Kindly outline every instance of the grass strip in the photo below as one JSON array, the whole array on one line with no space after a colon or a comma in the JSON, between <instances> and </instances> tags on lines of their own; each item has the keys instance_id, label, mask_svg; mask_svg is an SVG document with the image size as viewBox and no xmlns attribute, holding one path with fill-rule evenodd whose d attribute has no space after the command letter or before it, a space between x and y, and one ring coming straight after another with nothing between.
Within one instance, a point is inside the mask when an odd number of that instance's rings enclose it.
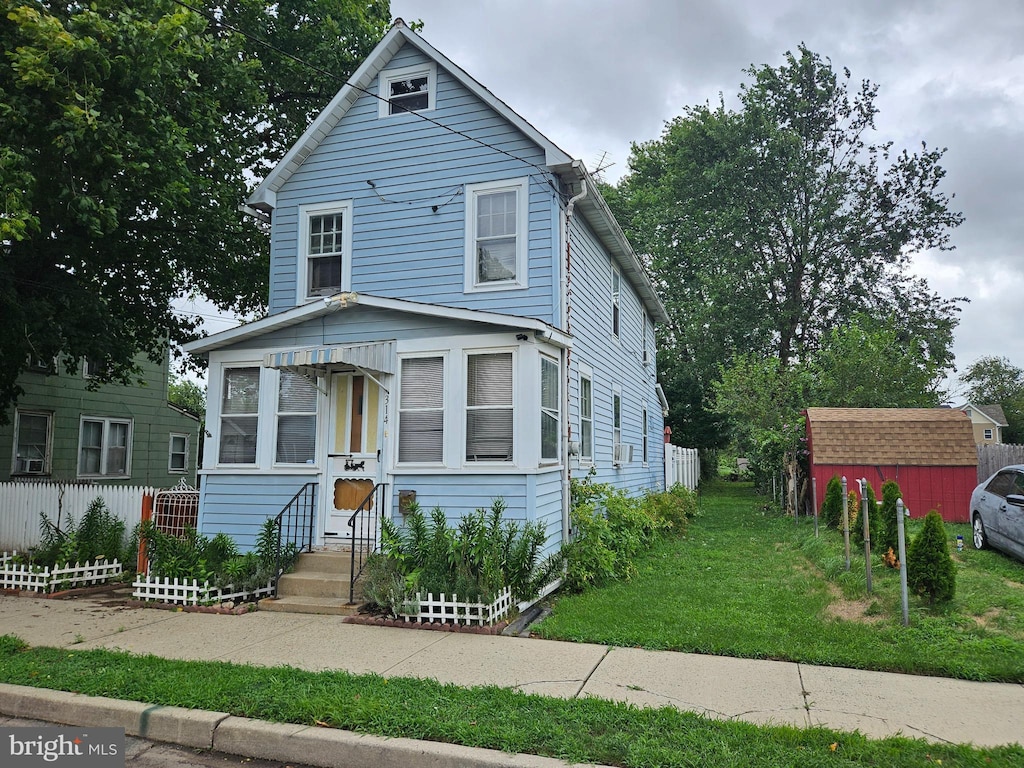
<instances>
[{"instance_id":1,"label":"grass strip","mask_svg":"<svg viewBox=\"0 0 1024 768\"><path fill-rule=\"evenodd\" d=\"M0 636L0 679L4 682L156 704L222 712L270 721L324 726L389 737L403 737L549 756L571 761L651 768L662 766L917 766L933 763L948 766L1018 766L1024 763L1024 748L1017 746L981 749L963 745L940 745L897 737L880 740L818 728L764 727L733 721L719 721L669 708L644 708L592 698L567 700L528 694L496 687L463 688L426 680L357 675L336 671L314 673L289 667L257 667L221 662L189 662L103 650L80 650L25 646L17 637Z\"/></svg>"},{"instance_id":2,"label":"grass strip","mask_svg":"<svg viewBox=\"0 0 1024 768\"><path fill-rule=\"evenodd\" d=\"M932 609L915 596L911 601L911 627L900 625L899 572L883 565L878 552L873 558L874 594L866 593L862 548L853 547L851 572L844 571L842 533L822 526L816 538L811 520L783 516L745 483L715 483L702 494L701 511L683 538L663 541L636 559L637 574L628 582L618 582L577 595L559 596L551 615L531 631L545 638L753 658L767 658L822 665L939 676L983 681L1024 682L1024 565L996 552L967 549L953 556L957 562L957 595L950 604ZM970 541L969 525L946 525L951 543L958 533ZM911 520L910 535L921 525Z\"/></svg>"}]
</instances>

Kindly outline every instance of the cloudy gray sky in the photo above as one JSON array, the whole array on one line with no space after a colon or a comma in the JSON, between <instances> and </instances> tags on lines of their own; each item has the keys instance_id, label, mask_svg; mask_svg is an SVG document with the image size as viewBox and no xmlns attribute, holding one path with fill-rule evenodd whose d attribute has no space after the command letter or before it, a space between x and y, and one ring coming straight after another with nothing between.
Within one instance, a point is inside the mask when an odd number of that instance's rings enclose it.
<instances>
[{"instance_id":1,"label":"cloudy gray sky","mask_svg":"<svg viewBox=\"0 0 1024 768\"><path fill-rule=\"evenodd\" d=\"M625 172L631 142L658 138L665 121L680 114L687 105L734 99L746 66L781 63L783 54L803 43L841 68L849 67L855 81L866 78L880 85L876 139L914 150L922 142L945 148L946 190L967 219L953 234L954 251L918 254L915 267L943 297L968 296L956 337L957 366L961 369L983 355L1001 355L1024 367L1024 339L1020 322L1024 293L1024 2L1013 0L657 0L392 0L392 15L424 22L423 36L566 151L594 170L599 162L614 163L604 174L612 182Z\"/></svg>"}]
</instances>

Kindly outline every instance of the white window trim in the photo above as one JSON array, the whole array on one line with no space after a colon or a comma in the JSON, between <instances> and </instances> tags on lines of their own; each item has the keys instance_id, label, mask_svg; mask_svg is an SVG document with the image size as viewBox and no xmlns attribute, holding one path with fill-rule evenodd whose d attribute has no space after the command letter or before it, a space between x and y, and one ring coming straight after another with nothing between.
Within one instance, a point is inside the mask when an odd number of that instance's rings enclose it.
<instances>
[{"instance_id":1,"label":"white window trim","mask_svg":"<svg viewBox=\"0 0 1024 768\"><path fill-rule=\"evenodd\" d=\"M594 411L595 388L593 372L590 367L581 364L579 370L580 381L579 390L580 438L580 465L587 467L592 466L595 460L594 453L595 438ZM590 382L590 411L588 416L584 417L582 391L584 378ZM590 424L590 438L589 442L590 456L586 455L585 450L586 446L583 439L584 433L583 424L586 419Z\"/></svg>"},{"instance_id":2,"label":"white window trim","mask_svg":"<svg viewBox=\"0 0 1024 768\"><path fill-rule=\"evenodd\" d=\"M520 374L520 366L517 347L499 347L497 348L463 348L461 377L462 381L461 394L461 407L460 464L464 468L487 467L519 467L522 448L522 434L517 423L517 414L524 413L523 404L519 402L519 393L518 378ZM466 443L468 436L468 379L469 357L488 354L511 354L511 379L510 408L512 412L512 456L509 460L469 461L466 457ZM539 458L539 445L537 454Z\"/></svg>"},{"instance_id":3,"label":"white window trim","mask_svg":"<svg viewBox=\"0 0 1024 768\"><path fill-rule=\"evenodd\" d=\"M612 457L614 462L616 446L622 444L623 404L621 386L616 384L612 388L611 416L612 436ZM618 425L616 425L616 401L618 401Z\"/></svg>"},{"instance_id":4,"label":"white window trim","mask_svg":"<svg viewBox=\"0 0 1024 768\"><path fill-rule=\"evenodd\" d=\"M76 454L76 467L77 477L82 478L111 479L131 478L134 429L133 419L95 416L83 414L80 418L78 441L78 446ZM82 442L82 426L87 422L103 422L100 463L100 473L82 473L81 468ZM110 425L115 424L127 424L127 432L125 466L124 473L112 474L106 472L110 443L109 439Z\"/></svg>"},{"instance_id":5,"label":"white window trim","mask_svg":"<svg viewBox=\"0 0 1024 768\"><path fill-rule=\"evenodd\" d=\"M168 463L168 474L186 474L189 470L189 465L191 442L189 433L172 432L169 434ZM179 452L174 451L174 438L184 438L184 467L180 469L173 466L172 458L174 454Z\"/></svg>"},{"instance_id":6,"label":"white window trim","mask_svg":"<svg viewBox=\"0 0 1024 768\"><path fill-rule=\"evenodd\" d=\"M621 334L622 316L621 297L622 287L621 271L614 265L612 265L611 292L611 300L610 309L612 314L611 321L611 334L614 340L619 341ZM616 290L616 282L618 285L618 290Z\"/></svg>"},{"instance_id":7,"label":"white window trim","mask_svg":"<svg viewBox=\"0 0 1024 768\"><path fill-rule=\"evenodd\" d=\"M541 403L539 409L540 414L546 413L555 417L556 427L556 437L555 456L546 458L543 454L543 433L542 425L538 435L538 456L540 465L546 465L555 464L561 462L562 434L562 389L563 385L561 365L559 359L550 355L542 353L539 356L540 375L538 379L538 384ZM556 400L557 406L553 409L543 407L543 370L545 361L555 366L556 375L556 385L558 389Z\"/></svg>"},{"instance_id":8,"label":"white window trim","mask_svg":"<svg viewBox=\"0 0 1024 768\"><path fill-rule=\"evenodd\" d=\"M641 429L641 455L643 466L648 468L650 457L650 441L649 414L647 402L643 402L641 406L641 416L642 420Z\"/></svg>"},{"instance_id":9,"label":"white window trim","mask_svg":"<svg viewBox=\"0 0 1024 768\"><path fill-rule=\"evenodd\" d=\"M434 111L436 104L436 82L437 78L436 63L432 61L426 63L387 70L380 72L378 79L378 118L399 118L408 116L412 112L423 112ZM411 78L421 74L426 74L428 81L428 104L425 109L391 113L390 86L393 81Z\"/></svg>"},{"instance_id":10,"label":"white window trim","mask_svg":"<svg viewBox=\"0 0 1024 768\"><path fill-rule=\"evenodd\" d=\"M271 414L273 435L270 441L271 459L271 464L276 467L309 467L318 466L318 458L320 454L320 430L323 394L324 388L320 377L314 377L311 382L317 390L315 409L311 412L285 411L279 411L281 371L272 371L273 395L274 409ZM314 416L314 446L312 462L286 462L277 460L277 444L280 416ZM259 439L257 434L257 464L260 464ZM261 374L261 388L266 380L265 376ZM264 426L259 422L258 431ZM262 419L263 413L257 415Z\"/></svg>"},{"instance_id":11,"label":"white window trim","mask_svg":"<svg viewBox=\"0 0 1024 768\"><path fill-rule=\"evenodd\" d=\"M450 385L451 367L449 363L450 355L448 349L399 354L397 379L398 383L397 390L398 396L394 397L396 422L393 456L394 466L403 468L430 467L446 467L449 450L448 444L451 438L450 420L451 400L450 393L453 389ZM427 358L438 358L442 358L442 385L443 389L442 408L442 458L440 462L400 462L401 421L402 363L405 359Z\"/></svg>"},{"instance_id":12,"label":"white window trim","mask_svg":"<svg viewBox=\"0 0 1024 768\"><path fill-rule=\"evenodd\" d=\"M222 468L245 469L257 470L270 464L264 460L267 449L267 440L265 436L268 430L263 414L269 404L276 415L276 403L268 403L268 390L275 399L277 395L276 379L268 383L268 369L263 368L260 361L226 361L216 370L211 370L210 376L216 376L217 387L215 404L212 398L208 397L207 425L211 433L211 439L206 446L211 449L214 457L213 467ZM226 376L229 371L254 367L259 370L257 408L255 415L257 419L255 462L239 463L222 462L220 457L223 420L222 406ZM237 416L243 414L231 414ZM244 414L250 416L254 414Z\"/></svg>"},{"instance_id":13,"label":"white window trim","mask_svg":"<svg viewBox=\"0 0 1024 768\"><path fill-rule=\"evenodd\" d=\"M984 439L990 440L993 439L994 435L993 430L989 428L984 430Z\"/></svg>"},{"instance_id":14,"label":"white window trim","mask_svg":"<svg viewBox=\"0 0 1024 768\"><path fill-rule=\"evenodd\" d=\"M344 217L344 226L342 234L342 250L341 259L342 263L340 292L350 290L351 286L353 213L353 200L343 200L334 202L299 206L299 227L297 249L296 304L300 305L321 300L326 297L320 295L308 296L309 224L311 217L341 213Z\"/></svg>"},{"instance_id":15,"label":"white window trim","mask_svg":"<svg viewBox=\"0 0 1024 768\"><path fill-rule=\"evenodd\" d=\"M651 357L649 347L649 332L648 328L649 322L648 315L646 309L642 309L641 315L642 331L642 362L645 366L651 364Z\"/></svg>"},{"instance_id":16,"label":"white window trim","mask_svg":"<svg viewBox=\"0 0 1024 768\"><path fill-rule=\"evenodd\" d=\"M32 477L50 475L51 467L53 443L53 412L25 409L15 409L14 429L11 459L11 475ZM20 420L21 415L45 417L47 421L45 445L42 470L38 472L18 471L17 466L17 451L19 442Z\"/></svg>"},{"instance_id":17,"label":"white window trim","mask_svg":"<svg viewBox=\"0 0 1024 768\"><path fill-rule=\"evenodd\" d=\"M465 260L465 282L464 289L466 293L508 290L520 290L528 288L528 248L529 230L528 226L529 192L529 177L515 179L466 185ZM517 193L516 278L511 280L477 283L476 242L477 212L477 195L513 190Z\"/></svg>"}]
</instances>

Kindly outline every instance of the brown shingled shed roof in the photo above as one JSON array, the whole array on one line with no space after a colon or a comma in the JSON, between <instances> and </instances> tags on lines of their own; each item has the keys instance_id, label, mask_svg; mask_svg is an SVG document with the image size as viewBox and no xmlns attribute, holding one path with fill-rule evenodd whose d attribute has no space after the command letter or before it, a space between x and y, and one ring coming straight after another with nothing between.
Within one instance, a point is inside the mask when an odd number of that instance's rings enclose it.
<instances>
[{"instance_id":1,"label":"brown shingled shed roof","mask_svg":"<svg viewBox=\"0 0 1024 768\"><path fill-rule=\"evenodd\" d=\"M944 408L918 409L808 408L807 416L814 464L909 466L977 466L977 455L971 422L963 411Z\"/></svg>"}]
</instances>

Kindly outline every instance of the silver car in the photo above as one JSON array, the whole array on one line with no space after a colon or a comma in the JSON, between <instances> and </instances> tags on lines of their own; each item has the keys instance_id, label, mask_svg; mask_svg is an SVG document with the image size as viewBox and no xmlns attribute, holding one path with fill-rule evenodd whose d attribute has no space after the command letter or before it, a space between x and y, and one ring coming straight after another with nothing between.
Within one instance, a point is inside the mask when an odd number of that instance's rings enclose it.
<instances>
[{"instance_id":1,"label":"silver car","mask_svg":"<svg viewBox=\"0 0 1024 768\"><path fill-rule=\"evenodd\" d=\"M1013 465L1002 469L976 487L971 498L971 517L973 529L973 541L975 548L980 549L991 546L1024 561L1024 465Z\"/></svg>"}]
</instances>

